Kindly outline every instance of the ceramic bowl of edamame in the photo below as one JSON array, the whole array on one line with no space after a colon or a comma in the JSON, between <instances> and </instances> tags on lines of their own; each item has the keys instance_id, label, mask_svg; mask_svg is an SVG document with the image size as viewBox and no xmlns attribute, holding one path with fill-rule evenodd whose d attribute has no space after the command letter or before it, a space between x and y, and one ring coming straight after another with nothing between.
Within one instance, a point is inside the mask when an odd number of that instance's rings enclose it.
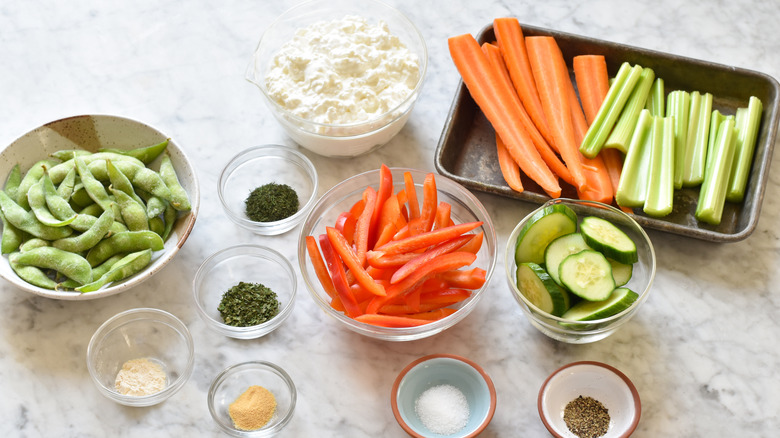
<instances>
[{"instance_id":1,"label":"ceramic bowl of edamame","mask_svg":"<svg viewBox=\"0 0 780 438\"><path fill-rule=\"evenodd\" d=\"M80 115L50 122L31 130L14 141L0 153L0 176L5 181L0 196L0 210L3 224L2 237L3 260L0 264L0 276L21 289L44 297L67 300L90 300L116 294L131 288L150 278L172 260L186 241L194 225L199 210L199 187L193 166L180 145L166 134L140 121L112 115Z\"/></svg>"}]
</instances>

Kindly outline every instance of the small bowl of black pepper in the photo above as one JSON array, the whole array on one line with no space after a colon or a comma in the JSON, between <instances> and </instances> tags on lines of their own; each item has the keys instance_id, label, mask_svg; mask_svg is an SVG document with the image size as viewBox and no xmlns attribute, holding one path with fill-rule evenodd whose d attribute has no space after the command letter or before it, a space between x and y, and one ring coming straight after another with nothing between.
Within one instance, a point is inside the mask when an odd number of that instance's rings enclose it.
<instances>
[{"instance_id":1,"label":"small bowl of black pepper","mask_svg":"<svg viewBox=\"0 0 780 438\"><path fill-rule=\"evenodd\" d=\"M641 401L636 387L624 373L609 365L593 361L581 361L568 364L558 369L547 378L541 387L538 398L538 410L542 421L550 433L557 438L627 438L635 431L641 416Z\"/></svg>"},{"instance_id":2,"label":"small bowl of black pepper","mask_svg":"<svg viewBox=\"0 0 780 438\"><path fill-rule=\"evenodd\" d=\"M291 230L302 221L316 200L318 181L316 168L308 158L295 148L278 145L264 145L247 148L232 158L223 169L218 182L218 197L229 219L241 227L261 235L278 235Z\"/></svg>"},{"instance_id":3,"label":"small bowl of black pepper","mask_svg":"<svg viewBox=\"0 0 780 438\"><path fill-rule=\"evenodd\" d=\"M297 289L297 283L295 273L291 264L282 254L270 248L252 244L242 244L223 249L205 259L197 271L193 280L193 294L198 312L208 327L219 333L229 337L240 339L253 339L266 335L279 327L290 314L293 307Z\"/></svg>"}]
</instances>

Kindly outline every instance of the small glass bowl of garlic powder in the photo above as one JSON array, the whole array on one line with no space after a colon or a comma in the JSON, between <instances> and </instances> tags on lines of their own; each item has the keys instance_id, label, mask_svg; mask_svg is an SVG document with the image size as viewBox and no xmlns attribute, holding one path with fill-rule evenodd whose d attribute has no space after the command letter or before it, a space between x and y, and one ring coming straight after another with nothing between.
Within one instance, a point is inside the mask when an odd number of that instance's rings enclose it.
<instances>
[{"instance_id":1,"label":"small glass bowl of garlic powder","mask_svg":"<svg viewBox=\"0 0 780 438\"><path fill-rule=\"evenodd\" d=\"M379 1L315 0L300 4L281 15L263 34L248 68L246 78L261 90L267 104L288 135L300 145L320 155L336 157L351 157L366 153L390 141L405 126L421 89L427 67L427 49L423 38L413 23L399 11Z\"/></svg>"},{"instance_id":2,"label":"small glass bowl of garlic powder","mask_svg":"<svg viewBox=\"0 0 780 438\"><path fill-rule=\"evenodd\" d=\"M122 405L139 407L155 405L171 397L186 383L192 373L194 362L194 342L186 325L174 315L159 309L139 308L125 311L110 318L98 328L90 340L87 351L87 365L91 376L101 394Z\"/></svg>"}]
</instances>

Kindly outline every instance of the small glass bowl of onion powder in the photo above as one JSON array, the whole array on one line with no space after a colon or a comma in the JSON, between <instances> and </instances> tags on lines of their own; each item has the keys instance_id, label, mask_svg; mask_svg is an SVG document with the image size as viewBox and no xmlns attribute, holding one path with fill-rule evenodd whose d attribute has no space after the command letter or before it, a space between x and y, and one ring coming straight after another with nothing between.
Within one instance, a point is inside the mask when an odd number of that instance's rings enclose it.
<instances>
[{"instance_id":1,"label":"small glass bowl of onion powder","mask_svg":"<svg viewBox=\"0 0 780 438\"><path fill-rule=\"evenodd\" d=\"M496 407L496 393L492 380L480 366L468 359L459 356L446 354L434 354L417 359L406 367L395 380L391 396L391 402L394 415L400 426L413 437L446 436L460 438L477 436L490 423Z\"/></svg>"},{"instance_id":2,"label":"small glass bowl of onion powder","mask_svg":"<svg viewBox=\"0 0 780 438\"><path fill-rule=\"evenodd\" d=\"M140 407L155 405L167 399L180 390L192 374L194 362L194 342L185 324L175 316L163 310L148 308L126 310L110 318L98 328L90 340L87 351L87 365L91 376L101 394L122 405Z\"/></svg>"}]
</instances>

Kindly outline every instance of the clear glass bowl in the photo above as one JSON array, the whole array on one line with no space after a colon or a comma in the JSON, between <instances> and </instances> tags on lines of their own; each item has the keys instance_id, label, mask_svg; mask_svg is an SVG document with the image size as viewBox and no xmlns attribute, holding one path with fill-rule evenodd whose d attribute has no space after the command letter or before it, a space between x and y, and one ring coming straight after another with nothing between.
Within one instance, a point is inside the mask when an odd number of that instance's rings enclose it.
<instances>
[{"instance_id":1,"label":"clear glass bowl","mask_svg":"<svg viewBox=\"0 0 780 438\"><path fill-rule=\"evenodd\" d=\"M198 269L193 280L193 295L199 314L209 328L226 336L239 339L251 339L263 336L278 328L290 315L294 306L297 287L296 275L291 264L283 255L272 249L258 245L244 244L225 248L208 257ZM262 284L275 292L280 303L279 313L269 321L258 325L246 327L237 327L225 324L218 310L219 305L224 293L241 281Z\"/></svg>"},{"instance_id":2,"label":"clear glass bowl","mask_svg":"<svg viewBox=\"0 0 780 438\"><path fill-rule=\"evenodd\" d=\"M122 312L112 317L100 326L90 340L87 350L87 364L90 375L100 392L109 399L126 406L143 407L157 404L167 399L180 390L192 374L194 362L194 343L189 331L185 324L175 316L162 310L147 308L139 308ZM124 395L116 391L115 384L117 374L127 360L147 358L161 365L167 376L167 382L165 388L159 392L145 396Z\"/></svg>"},{"instance_id":3,"label":"clear glass bowl","mask_svg":"<svg viewBox=\"0 0 780 438\"><path fill-rule=\"evenodd\" d=\"M278 145L264 145L246 149L231 159L220 175L218 183L218 197L229 219L241 227L261 235L277 235L289 231L300 223L316 200L318 177L315 167L307 157L295 149ZM294 215L278 221L266 222L251 221L246 214L245 202L250 193L256 188L269 183L286 184L295 190L298 196L300 205L299 209Z\"/></svg>"},{"instance_id":4,"label":"clear glass bowl","mask_svg":"<svg viewBox=\"0 0 780 438\"><path fill-rule=\"evenodd\" d=\"M400 426L413 437L422 438L431 436L431 432L427 429L415 411L416 400L428 389L440 385L452 385L459 389L465 397L469 407L469 418L463 429L448 436L455 438L465 438L476 437L488 426L495 412L497 399L495 386L487 373L476 363L461 356L446 354L434 354L417 359L402 370L394 382L391 395L391 404L394 415Z\"/></svg>"},{"instance_id":5,"label":"clear glass bowl","mask_svg":"<svg viewBox=\"0 0 780 438\"><path fill-rule=\"evenodd\" d=\"M559 198L547 202L526 216L514 229L508 239L504 258L507 281L515 299L533 326L546 335L559 341L578 344L594 342L607 337L632 318L647 299L656 273L656 260L653 245L646 233L636 221L618 209L598 202ZM611 317L590 321L572 321L553 316L543 311L527 300L524 294L518 289L515 277L516 273L515 252L517 237L527 222L538 212L553 204L564 204L571 208L580 219L588 215L601 217L610 221L624 231L637 245L639 261L633 265L633 272L630 282L624 286L639 294L639 298L627 309Z\"/></svg>"},{"instance_id":6,"label":"clear glass bowl","mask_svg":"<svg viewBox=\"0 0 780 438\"><path fill-rule=\"evenodd\" d=\"M272 113L289 136L300 145L320 155L338 157L352 157L366 153L390 141L403 127L407 121L421 90L427 68L428 57L425 41L418 29L408 18L396 9L382 2L374 0L314 0L299 4L284 13L263 33L246 73L246 79L258 87ZM291 40L296 31L319 21L341 19L346 15L364 16L372 25L381 20L388 24L390 32L399 38L419 58L420 76L412 93L395 108L372 119L350 124L325 124L313 122L296 116L278 104L270 97L266 88L265 76L271 61L283 44Z\"/></svg>"},{"instance_id":7,"label":"clear glass bowl","mask_svg":"<svg viewBox=\"0 0 780 438\"><path fill-rule=\"evenodd\" d=\"M471 296L459 304L457 311L448 317L418 327L406 328L390 328L361 323L330 307L330 298L321 285L312 266L307 253L305 238L310 235L315 237L325 233L325 226L333 226L339 214L348 210L359 199L367 186L379 187L379 170L373 170L349 178L336 185L321 197L312 209L301 227L298 249L298 261L303 279L312 298L326 313L348 329L369 337L391 341L407 341L425 338L441 332L455 325L470 313L484 294L495 266L497 248L495 231L490 217L480 201L469 191L457 183L441 175L436 175L436 184L438 192L438 201L448 202L452 206L451 217L455 223L482 221L482 225L472 232L484 232L484 241L475 261L469 268L479 267L486 271L486 282L480 289L474 290ZM419 199L423 199L422 185L427 172L411 169L391 168L394 185L393 193L404 187L404 172L409 171L414 179Z\"/></svg>"},{"instance_id":8,"label":"clear glass bowl","mask_svg":"<svg viewBox=\"0 0 780 438\"><path fill-rule=\"evenodd\" d=\"M272 363L263 361L252 361L231 366L223 371L213 380L208 393L208 403L210 414L221 430L234 437L255 438L263 438L275 436L281 432L292 418L296 404L297 396L296 388L291 377L280 367ZM275 413L269 422L260 429L248 431L236 428L229 412L229 405L235 401L240 395L250 387L255 385L262 386L268 390L274 395L277 404Z\"/></svg>"}]
</instances>

